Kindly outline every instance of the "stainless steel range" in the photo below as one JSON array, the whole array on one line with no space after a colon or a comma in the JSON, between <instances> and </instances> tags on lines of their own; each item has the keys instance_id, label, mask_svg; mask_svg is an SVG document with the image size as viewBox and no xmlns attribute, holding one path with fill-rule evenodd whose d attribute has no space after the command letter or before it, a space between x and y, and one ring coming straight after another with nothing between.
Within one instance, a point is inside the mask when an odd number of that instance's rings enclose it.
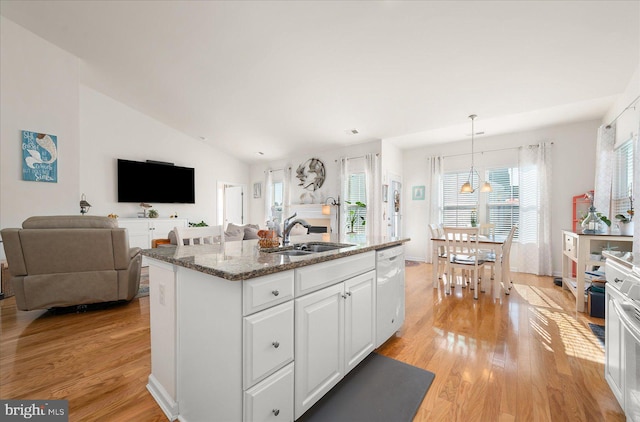
<instances>
[{"instance_id":1,"label":"stainless steel range","mask_svg":"<svg viewBox=\"0 0 640 422\"><path fill-rule=\"evenodd\" d=\"M640 267L634 264L630 253L605 252L606 260L605 269L607 281L605 289L606 293L605 322L606 329L605 342L605 377L618 401L624 410L628 421L640 422Z\"/></svg>"}]
</instances>

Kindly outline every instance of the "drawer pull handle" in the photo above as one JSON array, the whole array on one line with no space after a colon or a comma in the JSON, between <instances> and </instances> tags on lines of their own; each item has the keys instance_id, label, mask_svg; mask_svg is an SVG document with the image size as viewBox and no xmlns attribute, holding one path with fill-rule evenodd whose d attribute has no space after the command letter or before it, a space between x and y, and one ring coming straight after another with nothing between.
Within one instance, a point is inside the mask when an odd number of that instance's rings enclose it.
<instances>
[{"instance_id":1,"label":"drawer pull handle","mask_svg":"<svg viewBox=\"0 0 640 422\"><path fill-rule=\"evenodd\" d=\"M614 281L615 282L617 283L625 281L623 279L615 278Z\"/></svg>"},{"instance_id":2,"label":"drawer pull handle","mask_svg":"<svg viewBox=\"0 0 640 422\"><path fill-rule=\"evenodd\" d=\"M275 416L278 416L280 412L279 409L273 409L272 411Z\"/></svg>"},{"instance_id":3,"label":"drawer pull handle","mask_svg":"<svg viewBox=\"0 0 640 422\"><path fill-rule=\"evenodd\" d=\"M347 296L343 294L344 295L341 295L342 298L346 300L347 298Z\"/></svg>"},{"instance_id":4,"label":"drawer pull handle","mask_svg":"<svg viewBox=\"0 0 640 422\"><path fill-rule=\"evenodd\" d=\"M351 296L351 292L346 292L347 297L348 296Z\"/></svg>"},{"instance_id":5,"label":"drawer pull handle","mask_svg":"<svg viewBox=\"0 0 640 422\"><path fill-rule=\"evenodd\" d=\"M278 296L279 294L279 290L273 290L272 293L274 296Z\"/></svg>"},{"instance_id":6,"label":"drawer pull handle","mask_svg":"<svg viewBox=\"0 0 640 422\"><path fill-rule=\"evenodd\" d=\"M277 341L273 342L272 343L272 344L274 348L278 348L280 345L281 344Z\"/></svg>"}]
</instances>

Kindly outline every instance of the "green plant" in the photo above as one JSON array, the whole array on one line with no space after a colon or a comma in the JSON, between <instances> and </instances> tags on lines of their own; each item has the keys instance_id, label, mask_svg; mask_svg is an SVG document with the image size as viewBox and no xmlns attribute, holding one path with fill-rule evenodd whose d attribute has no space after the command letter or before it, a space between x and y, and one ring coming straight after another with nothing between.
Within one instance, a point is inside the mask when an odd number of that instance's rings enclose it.
<instances>
[{"instance_id":1,"label":"green plant","mask_svg":"<svg viewBox=\"0 0 640 422\"><path fill-rule=\"evenodd\" d=\"M203 221L196 223L189 222L189 226L192 227L208 227L208 224Z\"/></svg>"},{"instance_id":2,"label":"green plant","mask_svg":"<svg viewBox=\"0 0 640 422\"><path fill-rule=\"evenodd\" d=\"M348 205L347 228L348 226L352 234L354 232L354 228L357 222L360 222L360 225L365 226L366 224L366 218L358 213L359 209L364 209L367 205L360 201L351 202L349 201L345 201Z\"/></svg>"},{"instance_id":3,"label":"green plant","mask_svg":"<svg viewBox=\"0 0 640 422\"><path fill-rule=\"evenodd\" d=\"M154 209L150 209L148 212L148 217L151 218L157 218L159 215L158 211Z\"/></svg>"},{"instance_id":4,"label":"green plant","mask_svg":"<svg viewBox=\"0 0 640 422\"><path fill-rule=\"evenodd\" d=\"M477 214L476 210L472 210L471 213L470 222L472 227L476 227L477 225Z\"/></svg>"},{"instance_id":5,"label":"green plant","mask_svg":"<svg viewBox=\"0 0 640 422\"><path fill-rule=\"evenodd\" d=\"M599 212L596 213L596 214L601 220L602 221L609 227L611 226L611 221L606 216Z\"/></svg>"}]
</instances>

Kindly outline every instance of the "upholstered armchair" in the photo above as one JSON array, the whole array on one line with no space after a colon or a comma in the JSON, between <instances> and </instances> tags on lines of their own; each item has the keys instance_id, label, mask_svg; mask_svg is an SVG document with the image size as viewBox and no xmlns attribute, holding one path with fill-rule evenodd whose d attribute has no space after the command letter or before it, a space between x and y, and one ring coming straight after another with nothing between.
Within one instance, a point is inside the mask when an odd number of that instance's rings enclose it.
<instances>
[{"instance_id":1,"label":"upholstered armchair","mask_svg":"<svg viewBox=\"0 0 640 422\"><path fill-rule=\"evenodd\" d=\"M127 229L119 228L116 220L106 217L84 216L45 216L29 218L23 222L22 229L15 228L3 229L1 233L18 310L44 309L107 302L132 300L138 291L142 258L139 248L129 248Z\"/></svg>"}]
</instances>

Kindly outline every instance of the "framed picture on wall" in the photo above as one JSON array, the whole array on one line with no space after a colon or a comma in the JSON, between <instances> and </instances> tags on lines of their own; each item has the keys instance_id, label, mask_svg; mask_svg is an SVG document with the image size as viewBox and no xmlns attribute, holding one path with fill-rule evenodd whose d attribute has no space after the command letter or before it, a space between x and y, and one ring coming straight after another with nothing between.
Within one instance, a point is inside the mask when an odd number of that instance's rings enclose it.
<instances>
[{"instance_id":1,"label":"framed picture on wall","mask_svg":"<svg viewBox=\"0 0 640 422\"><path fill-rule=\"evenodd\" d=\"M53 135L28 131L22 131L22 180L29 181L57 183L57 136Z\"/></svg>"},{"instance_id":2,"label":"framed picture on wall","mask_svg":"<svg viewBox=\"0 0 640 422\"><path fill-rule=\"evenodd\" d=\"M412 200L424 200L425 198L425 186L413 186L412 189Z\"/></svg>"}]
</instances>

